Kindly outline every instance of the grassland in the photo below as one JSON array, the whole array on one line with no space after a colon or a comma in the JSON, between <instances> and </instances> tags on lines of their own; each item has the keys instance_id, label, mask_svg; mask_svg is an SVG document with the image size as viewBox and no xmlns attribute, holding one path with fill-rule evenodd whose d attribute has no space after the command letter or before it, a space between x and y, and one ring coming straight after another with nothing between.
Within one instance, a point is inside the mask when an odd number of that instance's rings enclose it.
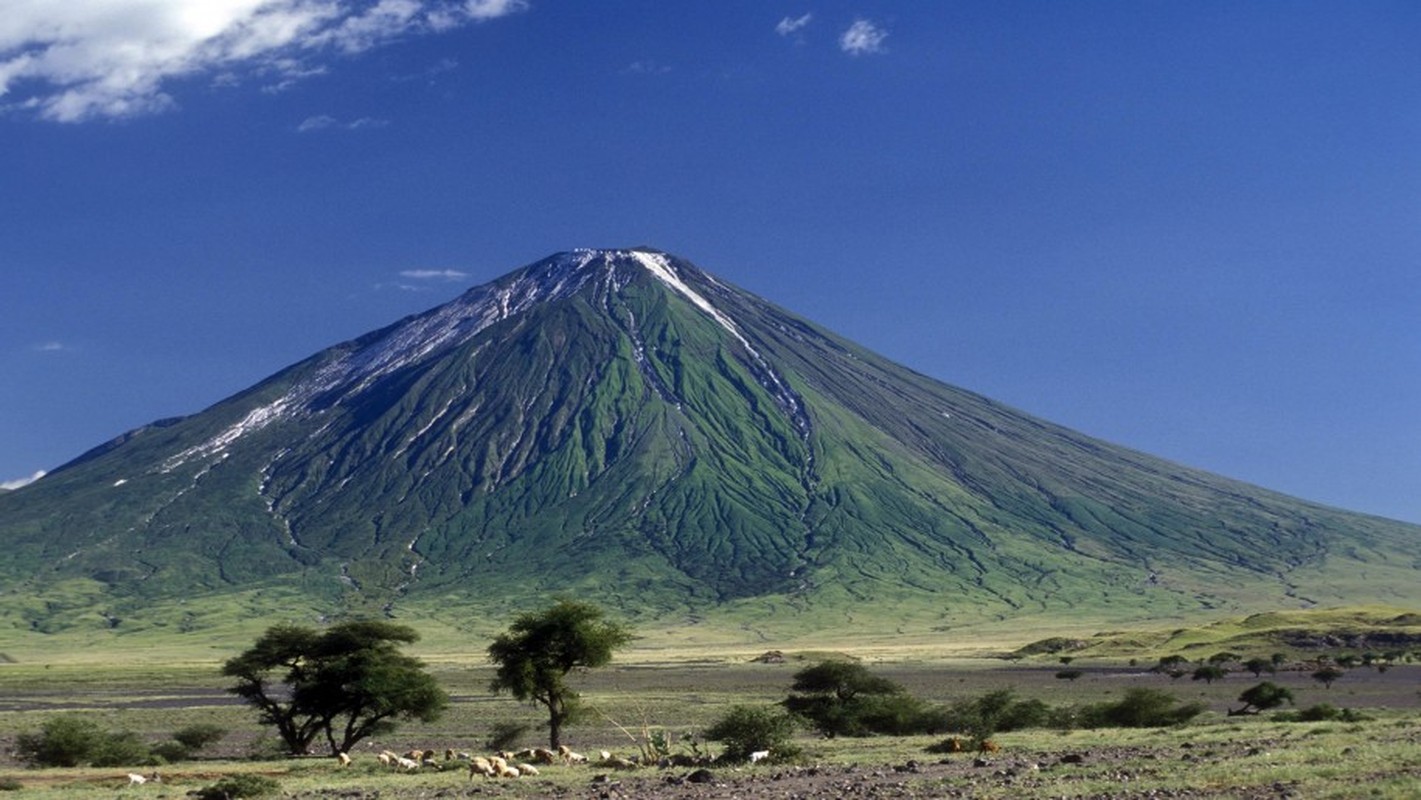
<instances>
[{"instance_id":1,"label":"grassland","mask_svg":"<svg viewBox=\"0 0 1421 800\"><path fill-rule=\"evenodd\" d=\"M902 797L1211 797L1416 798L1421 776L1421 667L1404 659L1385 671L1354 668L1329 689L1310 679L1306 661L1318 653L1292 652L1288 669L1271 678L1294 692L1299 709L1324 702L1357 711L1364 719L1346 722L1284 723L1270 716L1228 717L1240 692L1258 681L1244 672L1210 684L1156 674L1144 669L1158 656L1184 648L1197 657L1251 635L1260 649L1277 643L1260 633L1326 620L1331 632L1350 630L1391 610L1354 610L1325 616L1220 621L1199 628L1130 634L1150 645L1130 656L1120 643L1127 634L1107 633L1083 647L1070 664L1085 674L1073 682L1058 680L1059 655L1045 654L1017 660L949 655L884 643L850 654L929 702L948 704L1001 688L1057 706L1114 700L1131 687L1150 686L1205 705L1209 711L1184 727L1141 730L1036 730L999 734L1001 750L979 763L975 754L931 756L924 749L942 737L884 737L824 740L802 731L803 762L716 770L716 784L692 787L669 782L685 772L648 769L613 776L618 797L838 797L854 791ZM19 798L108 798L121 788L125 796L175 797L213 782L218 775L253 772L277 778L285 795L297 797L471 797L602 796L608 787L589 783L601 770L585 767L548 767L539 778L512 782L471 782L461 770L394 775L379 767L372 752L421 748L486 751L485 741L499 724L527 723L521 746L541 744L540 710L487 692L491 671L479 652L430 652L425 659L454 702L437 723L404 726L395 734L361 744L351 768L342 770L329 759L282 759L252 713L225 694L215 659L100 664L98 658L0 665L0 785L18 786ZM664 732L683 749L733 704L769 704L785 698L795 670L837 651L788 651L784 663L751 663L744 648L669 658L660 646L624 652L614 666L576 677L593 714L568 732L576 749L634 754L649 732ZM14 738L58 713L83 713L111 730L131 730L153 743L194 722L218 723L230 734L198 760L160 767L164 784L126 788L125 768L29 769L12 758Z\"/></svg>"}]
</instances>

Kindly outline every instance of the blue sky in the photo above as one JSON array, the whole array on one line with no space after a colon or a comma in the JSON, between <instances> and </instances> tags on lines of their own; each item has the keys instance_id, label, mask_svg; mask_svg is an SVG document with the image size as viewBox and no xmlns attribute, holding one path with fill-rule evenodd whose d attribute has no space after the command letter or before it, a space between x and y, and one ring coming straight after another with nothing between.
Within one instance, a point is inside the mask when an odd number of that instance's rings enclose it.
<instances>
[{"instance_id":1,"label":"blue sky","mask_svg":"<svg viewBox=\"0 0 1421 800\"><path fill-rule=\"evenodd\" d=\"M550 0L3 0L0 42L0 481L19 481L149 420L198 411L315 351L393 321L552 252L583 246L659 246L923 372L1102 438L1310 499L1421 523L1421 5L1413 2L791 2L554 2Z\"/></svg>"}]
</instances>

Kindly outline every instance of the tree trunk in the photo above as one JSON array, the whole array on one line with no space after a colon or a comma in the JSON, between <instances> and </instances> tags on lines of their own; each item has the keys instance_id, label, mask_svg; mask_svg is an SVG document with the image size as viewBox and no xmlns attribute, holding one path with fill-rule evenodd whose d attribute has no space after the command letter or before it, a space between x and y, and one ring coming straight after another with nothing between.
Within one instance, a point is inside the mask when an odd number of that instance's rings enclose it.
<instances>
[{"instance_id":1,"label":"tree trunk","mask_svg":"<svg viewBox=\"0 0 1421 800\"><path fill-rule=\"evenodd\" d=\"M560 698L551 697L548 704L550 715L549 727L550 735L550 750L557 752L561 744L561 730L566 714Z\"/></svg>"}]
</instances>

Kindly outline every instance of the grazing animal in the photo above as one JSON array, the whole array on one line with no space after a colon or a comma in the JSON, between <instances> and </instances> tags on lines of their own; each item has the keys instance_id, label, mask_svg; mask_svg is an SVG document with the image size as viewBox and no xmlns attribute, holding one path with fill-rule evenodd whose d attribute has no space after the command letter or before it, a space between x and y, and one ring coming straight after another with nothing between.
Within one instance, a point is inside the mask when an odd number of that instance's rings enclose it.
<instances>
[{"instance_id":1,"label":"grazing animal","mask_svg":"<svg viewBox=\"0 0 1421 800\"><path fill-rule=\"evenodd\" d=\"M551 765L555 763L558 758L558 754L550 750L543 748L534 748L532 752L531 761L536 764Z\"/></svg>"},{"instance_id":2,"label":"grazing animal","mask_svg":"<svg viewBox=\"0 0 1421 800\"><path fill-rule=\"evenodd\" d=\"M770 753L767 749L760 751L751 752L750 757L751 763L756 763L769 757Z\"/></svg>"},{"instance_id":3,"label":"grazing animal","mask_svg":"<svg viewBox=\"0 0 1421 800\"><path fill-rule=\"evenodd\" d=\"M350 766L351 762L350 756L344 752L338 752L335 756L342 767Z\"/></svg>"},{"instance_id":4,"label":"grazing animal","mask_svg":"<svg viewBox=\"0 0 1421 800\"><path fill-rule=\"evenodd\" d=\"M382 765L387 766L391 766L393 762L392 754L387 751L378 754L377 758Z\"/></svg>"},{"instance_id":5,"label":"grazing animal","mask_svg":"<svg viewBox=\"0 0 1421 800\"><path fill-rule=\"evenodd\" d=\"M487 777L496 777L496 771L489 760L481 756L474 756L470 759L469 774L471 780L477 774L481 774Z\"/></svg>"},{"instance_id":6,"label":"grazing animal","mask_svg":"<svg viewBox=\"0 0 1421 800\"><path fill-rule=\"evenodd\" d=\"M408 772L412 772L418 770L420 766L420 762L403 756L397 756L395 762L399 768L403 769Z\"/></svg>"},{"instance_id":7,"label":"grazing animal","mask_svg":"<svg viewBox=\"0 0 1421 800\"><path fill-rule=\"evenodd\" d=\"M998 752L1000 748L998 744L992 740L986 739L981 741L978 747L979 752L984 753L993 753Z\"/></svg>"},{"instance_id":8,"label":"grazing animal","mask_svg":"<svg viewBox=\"0 0 1421 800\"><path fill-rule=\"evenodd\" d=\"M142 785L147 782L148 778L140 774L134 773L128 773L129 786L138 785Z\"/></svg>"},{"instance_id":9,"label":"grazing animal","mask_svg":"<svg viewBox=\"0 0 1421 800\"><path fill-rule=\"evenodd\" d=\"M534 766L530 764L520 762L512 767L520 773L521 776L535 776L539 775L539 770Z\"/></svg>"},{"instance_id":10,"label":"grazing animal","mask_svg":"<svg viewBox=\"0 0 1421 800\"><path fill-rule=\"evenodd\" d=\"M639 768L636 763L625 758L614 756L604 751L605 757L595 765L599 767L609 768L619 770L633 770Z\"/></svg>"},{"instance_id":11,"label":"grazing animal","mask_svg":"<svg viewBox=\"0 0 1421 800\"><path fill-rule=\"evenodd\" d=\"M559 745L558 750L558 754L566 764L579 763L586 763L588 759L585 755L580 754L573 751L565 745Z\"/></svg>"}]
</instances>

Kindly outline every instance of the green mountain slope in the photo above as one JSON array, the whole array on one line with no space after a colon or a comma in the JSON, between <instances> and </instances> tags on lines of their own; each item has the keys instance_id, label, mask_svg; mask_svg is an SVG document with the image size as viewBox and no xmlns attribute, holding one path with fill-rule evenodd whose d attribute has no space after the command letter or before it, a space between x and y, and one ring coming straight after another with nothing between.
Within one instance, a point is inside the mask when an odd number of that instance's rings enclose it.
<instances>
[{"instance_id":1,"label":"green mountain slope","mask_svg":"<svg viewBox=\"0 0 1421 800\"><path fill-rule=\"evenodd\" d=\"M17 630L138 625L151 618L198 631L216 618L177 608L225 604L238 617L265 618L275 607L297 616L507 609L557 593L591 597L639 618L778 616L791 625L879 625L886 618L923 629L971 619L1074 612L1125 619L1209 609L1264 609L1344 602L1415 602L1421 528L1311 504L1109 445L914 373L664 254L648 251L575 251L538 262L428 312L322 352L201 413L130 432L20 490L0 495L0 534L12 556L0 565L0 618Z\"/></svg>"}]
</instances>

